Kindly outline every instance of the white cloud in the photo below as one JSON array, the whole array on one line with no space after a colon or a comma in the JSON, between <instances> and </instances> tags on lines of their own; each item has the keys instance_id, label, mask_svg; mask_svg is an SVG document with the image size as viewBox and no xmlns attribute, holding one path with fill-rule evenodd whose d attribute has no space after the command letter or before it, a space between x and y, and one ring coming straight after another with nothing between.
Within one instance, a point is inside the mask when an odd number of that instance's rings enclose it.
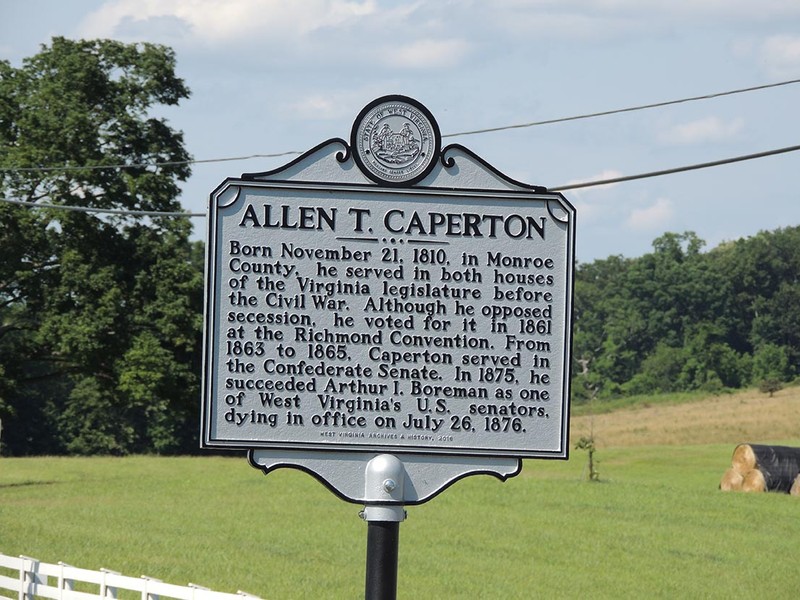
<instances>
[{"instance_id":1,"label":"white cloud","mask_svg":"<svg viewBox=\"0 0 800 600\"><path fill-rule=\"evenodd\" d=\"M565 187L571 185L615 179L623 176L622 172L612 169L607 169L590 176L573 179L563 184ZM614 188L619 184L616 183L596 185L590 187L573 189L565 191L571 198L582 198L593 193Z\"/></svg>"},{"instance_id":2,"label":"white cloud","mask_svg":"<svg viewBox=\"0 0 800 600\"><path fill-rule=\"evenodd\" d=\"M633 6L638 4L653 8L657 4L664 13L671 13L680 17L708 17L712 19L730 19L746 21L761 21L791 16L797 16L800 12L800 4L794 0L760 0L756 3L752 0L674 0L670 2L644 3L633 0L627 0L627 4Z\"/></svg>"},{"instance_id":3,"label":"white cloud","mask_svg":"<svg viewBox=\"0 0 800 600\"><path fill-rule=\"evenodd\" d=\"M605 212L605 209L600 205L583 200L578 196L568 196L568 197L575 208L581 224L592 223L601 215Z\"/></svg>"},{"instance_id":4,"label":"white cloud","mask_svg":"<svg viewBox=\"0 0 800 600\"><path fill-rule=\"evenodd\" d=\"M581 39L609 39L637 28L637 20L623 13L618 15L616 11L587 9L574 3L529 2L528 1L504 3L488 3L483 7L487 10L484 23L493 23L502 31L526 37L532 35L550 38Z\"/></svg>"},{"instance_id":5,"label":"white cloud","mask_svg":"<svg viewBox=\"0 0 800 600\"><path fill-rule=\"evenodd\" d=\"M595 193L614 188L619 184L611 183L564 191L575 207L582 223L593 222L602 215L609 212L608 195ZM586 177L569 181L566 185L614 179L624 175L620 172L609 168L599 173Z\"/></svg>"},{"instance_id":6,"label":"white cloud","mask_svg":"<svg viewBox=\"0 0 800 600\"><path fill-rule=\"evenodd\" d=\"M337 118L341 116L342 105L329 94L323 95L316 95L306 96L287 108L287 112L295 113L297 117L308 119L330 119Z\"/></svg>"},{"instance_id":7,"label":"white cloud","mask_svg":"<svg viewBox=\"0 0 800 600\"><path fill-rule=\"evenodd\" d=\"M796 77L800 69L800 36L780 35L776 35L768 38L764 41L761 47L761 57L771 76L778 77Z\"/></svg>"},{"instance_id":8,"label":"white cloud","mask_svg":"<svg viewBox=\"0 0 800 600\"><path fill-rule=\"evenodd\" d=\"M451 67L457 65L469 50L469 44L463 40L455 39L444 40L422 39L410 43L390 48L384 53L387 64L395 67L410 68L428 68Z\"/></svg>"},{"instance_id":9,"label":"white cloud","mask_svg":"<svg viewBox=\"0 0 800 600\"><path fill-rule=\"evenodd\" d=\"M741 117L727 121L714 116L673 126L659 136L661 141L668 144L685 145L723 141L734 137L743 129L744 121Z\"/></svg>"},{"instance_id":10,"label":"white cloud","mask_svg":"<svg viewBox=\"0 0 800 600\"><path fill-rule=\"evenodd\" d=\"M654 204L645 208L633 210L626 221L627 227L634 230L641 231L664 229L665 225L672 219L674 212L672 203L669 199L661 198L656 200Z\"/></svg>"},{"instance_id":11,"label":"white cloud","mask_svg":"<svg viewBox=\"0 0 800 600\"><path fill-rule=\"evenodd\" d=\"M302 57L318 64L331 60L412 69L449 68L458 65L470 50L472 43L457 37L463 31L439 17L446 5L435 4L432 8L422 3L397 4L377 0L110 0L83 20L80 35L89 38L112 38L133 41L146 40L176 46L206 47L221 53L247 50L249 58L258 56L261 62L286 62ZM448 27L457 32L456 36L450 35Z\"/></svg>"},{"instance_id":12,"label":"white cloud","mask_svg":"<svg viewBox=\"0 0 800 600\"><path fill-rule=\"evenodd\" d=\"M761 21L779 21L800 15L800 2L793 0L676 0L669 2L648 2L637 0L507 0L501 2L398 2L387 0L109 0L85 19L80 34L86 37L123 37L124 33L164 35L164 19L184 23L178 28L179 36L154 41L168 41L187 38L185 31L197 42L211 44L257 40L264 42L287 41L325 29L347 29L354 25L366 25L357 31L365 49L383 36L394 39L439 34L449 27L451 32L463 33L465 23L481 22L481 30L472 32L479 36L492 30L528 36L563 36L569 39L595 39L647 33L690 23L694 26L725 21L746 24Z\"/></svg>"},{"instance_id":13,"label":"white cloud","mask_svg":"<svg viewBox=\"0 0 800 600\"><path fill-rule=\"evenodd\" d=\"M513 12L554 9L593 14L661 15L690 16L698 16L715 14L719 16L725 15L746 16L752 18L763 17L766 12L780 15L793 14L800 14L800 7L795 0L761 0L757 3L750 0L674 0L667 2L640 0L504 0L500 5L507 7Z\"/></svg>"},{"instance_id":14,"label":"white cloud","mask_svg":"<svg viewBox=\"0 0 800 600\"><path fill-rule=\"evenodd\" d=\"M328 91L324 93L310 93L298 98L293 98L281 104L281 110L284 115L289 116L293 119L324 121L340 119L350 119L355 116L352 112L353 107L364 105L373 98L387 94L386 89L367 86L363 88L349 89L345 91Z\"/></svg>"},{"instance_id":15,"label":"white cloud","mask_svg":"<svg viewBox=\"0 0 800 600\"><path fill-rule=\"evenodd\" d=\"M571 180L567 185L609 180L618 178L623 176L622 172L612 169L606 169L592 176ZM579 192L581 194L593 191L595 191L612 188L619 184L613 183L605 184L593 186L586 188L579 188L569 193Z\"/></svg>"},{"instance_id":16,"label":"white cloud","mask_svg":"<svg viewBox=\"0 0 800 600\"><path fill-rule=\"evenodd\" d=\"M374 13L377 9L376 0L351 1L341 0L305 0L301 2L287 2L280 0L115 0L105 4L84 20L81 33L88 37L121 37L120 29L137 25L140 30L144 30L149 22L172 18L189 29L196 41L211 43L222 43L231 42L254 36L263 36L271 39L286 40L328 27L340 27Z\"/></svg>"},{"instance_id":17,"label":"white cloud","mask_svg":"<svg viewBox=\"0 0 800 600\"><path fill-rule=\"evenodd\" d=\"M108 0L84 19L78 35L88 38L113 38L131 41L154 41L185 50L186 46L212 48L214 52L246 48L262 62L285 62L288 57L302 56L318 63L333 60L416 69L450 68L462 64L474 47L496 43L497 36L556 37L572 40L594 40L649 35L656 31L672 31L676 26L697 25L725 20L743 23L800 15L800 3L796 0L679 0L658 3L636 0L506 0L502 2L400 2L386 0ZM766 60L780 67L787 59L785 40L774 40L765 46Z\"/></svg>"},{"instance_id":18,"label":"white cloud","mask_svg":"<svg viewBox=\"0 0 800 600\"><path fill-rule=\"evenodd\" d=\"M661 32L672 34L675 28L699 28L709 25L718 26L721 22L740 25L744 29L751 29L753 24L769 22L779 23L800 16L800 2L795 0L672 0L668 2L651 0L505 0L501 2L484 2L484 21L515 35L532 35L563 38L569 40L601 40L636 37Z\"/></svg>"}]
</instances>

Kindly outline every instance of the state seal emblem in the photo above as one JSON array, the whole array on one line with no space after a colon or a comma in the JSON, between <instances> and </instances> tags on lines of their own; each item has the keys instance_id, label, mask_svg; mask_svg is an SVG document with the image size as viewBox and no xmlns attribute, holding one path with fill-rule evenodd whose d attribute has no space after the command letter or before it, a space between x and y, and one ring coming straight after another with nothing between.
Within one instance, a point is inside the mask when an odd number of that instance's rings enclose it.
<instances>
[{"instance_id":1,"label":"state seal emblem","mask_svg":"<svg viewBox=\"0 0 800 600\"><path fill-rule=\"evenodd\" d=\"M366 176L377 183L400 186L413 184L421 180L432 171L441 148L441 135L432 114L420 103L406 96L392 95L378 98L365 107L355 120L351 134L351 146L355 161Z\"/></svg>"}]
</instances>

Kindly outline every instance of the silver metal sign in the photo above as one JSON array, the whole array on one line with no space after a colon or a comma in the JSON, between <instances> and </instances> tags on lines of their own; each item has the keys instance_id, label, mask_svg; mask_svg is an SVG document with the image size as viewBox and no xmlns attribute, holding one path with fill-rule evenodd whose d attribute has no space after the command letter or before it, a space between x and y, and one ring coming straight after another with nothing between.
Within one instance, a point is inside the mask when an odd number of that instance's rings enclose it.
<instances>
[{"instance_id":1,"label":"silver metal sign","mask_svg":"<svg viewBox=\"0 0 800 600\"><path fill-rule=\"evenodd\" d=\"M562 195L510 180L459 144L441 149L438 127L429 112L412 99L394 95L373 102L356 119L349 144L341 139L329 140L279 170L226 180L210 195L207 257L203 421L203 446L213 448L279 449L283 451L395 453L406 454L566 458L567 450L575 211Z\"/></svg>"}]
</instances>

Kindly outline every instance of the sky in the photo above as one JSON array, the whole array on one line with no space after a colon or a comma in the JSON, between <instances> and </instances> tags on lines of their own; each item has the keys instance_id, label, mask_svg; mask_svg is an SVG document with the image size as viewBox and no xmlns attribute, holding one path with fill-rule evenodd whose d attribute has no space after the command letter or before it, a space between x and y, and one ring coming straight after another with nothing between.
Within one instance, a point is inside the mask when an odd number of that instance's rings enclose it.
<instances>
[{"instance_id":1,"label":"sky","mask_svg":"<svg viewBox=\"0 0 800 600\"><path fill-rule=\"evenodd\" d=\"M606 111L800 79L800 2L794 0L439 0L0 0L0 57L17 66L55 36L160 43L176 50L178 72L193 93L189 99L158 113L184 134L187 148L196 161L305 151L330 138L347 138L360 109L385 94L406 94L424 104L436 119L443 135ZM674 168L776 149L800 144L800 83L763 90L583 120L445 138L443 143L460 143L513 179L550 188ZM613 255L635 257L651 251L653 240L667 232L695 232L709 248L765 230L800 225L800 151L725 166L563 192L577 210L577 258L582 264ZM296 157L288 156L195 164L191 178L182 185L181 205L190 212L205 212L210 192L227 177L277 168ZM196 239L206 238L205 218L193 218Z\"/></svg>"}]
</instances>

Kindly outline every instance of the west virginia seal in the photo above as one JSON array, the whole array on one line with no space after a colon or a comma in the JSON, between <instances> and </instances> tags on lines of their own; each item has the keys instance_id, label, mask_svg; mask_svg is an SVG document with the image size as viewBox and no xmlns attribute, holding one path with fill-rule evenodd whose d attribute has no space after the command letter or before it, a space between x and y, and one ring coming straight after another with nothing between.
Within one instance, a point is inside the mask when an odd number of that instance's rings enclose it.
<instances>
[{"instance_id":1,"label":"west virginia seal","mask_svg":"<svg viewBox=\"0 0 800 600\"><path fill-rule=\"evenodd\" d=\"M392 95L378 98L365 107L355 120L351 135L351 146L355 161L367 177L378 183L393 185L410 185L419 181L429 174L435 165L441 146L441 136L436 122L431 113L420 103L406 96Z\"/></svg>"}]
</instances>

